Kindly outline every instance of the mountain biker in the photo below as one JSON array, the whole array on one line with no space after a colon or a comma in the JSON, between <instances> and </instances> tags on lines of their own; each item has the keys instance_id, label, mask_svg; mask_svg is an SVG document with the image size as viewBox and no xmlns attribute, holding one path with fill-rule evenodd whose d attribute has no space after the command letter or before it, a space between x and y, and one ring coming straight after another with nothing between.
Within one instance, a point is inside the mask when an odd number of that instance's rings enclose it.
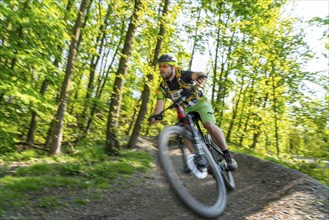
<instances>
[{"instance_id":1,"label":"mountain biker","mask_svg":"<svg viewBox=\"0 0 329 220\"><path fill-rule=\"evenodd\" d=\"M165 103L165 98L168 98L174 101L180 98L181 94L189 88L190 88L194 81L197 85L202 85L207 77L203 72L184 71L178 67L176 58L173 55L165 54L159 57L158 61L161 77L162 75L163 80L157 90L157 103L154 111L154 115L159 114L164 109ZM216 120L214 116L214 111L212 106L206 99L201 91L197 91L184 102L183 107L186 112L198 112L201 118L203 125L210 135L215 144L219 146L222 150L230 171L236 170L238 166L236 162L233 158L231 152L228 150L224 135L220 128L216 124ZM157 122L156 118L151 118L151 123Z\"/></svg>"}]
</instances>

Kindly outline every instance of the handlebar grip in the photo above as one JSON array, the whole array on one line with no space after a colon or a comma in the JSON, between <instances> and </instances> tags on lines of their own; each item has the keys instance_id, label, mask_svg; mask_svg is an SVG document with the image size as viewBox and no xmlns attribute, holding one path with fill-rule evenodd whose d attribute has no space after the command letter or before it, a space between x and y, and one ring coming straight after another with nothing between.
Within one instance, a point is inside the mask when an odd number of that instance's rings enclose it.
<instances>
[{"instance_id":1,"label":"handlebar grip","mask_svg":"<svg viewBox=\"0 0 329 220\"><path fill-rule=\"evenodd\" d=\"M159 115L152 115L149 119L149 121L153 118L157 120L162 120L163 119L163 115L161 114L157 114Z\"/></svg>"},{"instance_id":2,"label":"handlebar grip","mask_svg":"<svg viewBox=\"0 0 329 220\"><path fill-rule=\"evenodd\" d=\"M196 78L198 79L207 79L209 77L206 75L202 75L198 77Z\"/></svg>"}]
</instances>

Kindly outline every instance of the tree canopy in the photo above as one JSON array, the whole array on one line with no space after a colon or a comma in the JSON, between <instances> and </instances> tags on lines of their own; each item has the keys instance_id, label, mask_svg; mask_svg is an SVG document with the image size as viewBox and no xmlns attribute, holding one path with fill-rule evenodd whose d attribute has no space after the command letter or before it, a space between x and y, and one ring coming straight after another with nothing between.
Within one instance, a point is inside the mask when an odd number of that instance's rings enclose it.
<instances>
[{"instance_id":1,"label":"tree canopy","mask_svg":"<svg viewBox=\"0 0 329 220\"><path fill-rule=\"evenodd\" d=\"M174 114L168 114L161 124L150 127L146 119L151 115L155 104L155 91L160 82L156 60L161 53L173 53L179 58L179 64L185 69L202 70L208 73L207 94L216 111L215 116L228 141L242 148L250 148L265 153L278 155L285 154L324 158L328 156L329 141L328 76L325 72L305 71L305 67L314 55L305 38L305 33L300 25L328 25L328 18L314 18L308 24L292 17L281 17L281 10L287 2L275 0L220 0L216 1L204 0L102 0L98 1L86 0L45 1L25 0L5 1L0 2L0 139L1 153L15 151L18 145L42 147L51 154L61 154L62 144L73 143L86 138L104 140L110 153L114 153L124 144L134 148L138 135L157 135L164 125L175 123ZM321 95L314 94L307 82L315 83L325 92ZM324 50L328 51L328 44L323 44ZM328 38L328 33L324 33L324 38Z\"/></svg>"}]
</instances>

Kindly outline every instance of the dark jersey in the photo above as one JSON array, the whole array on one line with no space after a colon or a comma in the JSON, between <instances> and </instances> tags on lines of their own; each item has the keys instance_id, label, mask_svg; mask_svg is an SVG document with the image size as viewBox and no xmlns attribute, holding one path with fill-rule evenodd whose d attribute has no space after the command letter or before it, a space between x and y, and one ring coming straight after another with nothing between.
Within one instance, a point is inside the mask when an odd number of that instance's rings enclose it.
<instances>
[{"instance_id":1,"label":"dark jersey","mask_svg":"<svg viewBox=\"0 0 329 220\"><path fill-rule=\"evenodd\" d=\"M191 77L193 72L192 71L188 71L176 70L176 74L174 79L172 81L166 80L162 81L160 85L157 90L157 99L159 100L163 100L166 98L168 98L174 101L175 101L180 98L183 93L190 88L193 83L193 81ZM191 106L195 104L202 96L202 92L199 92L192 95L192 96L187 99L187 103ZM188 104L185 105L188 106Z\"/></svg>"}]
</instances>

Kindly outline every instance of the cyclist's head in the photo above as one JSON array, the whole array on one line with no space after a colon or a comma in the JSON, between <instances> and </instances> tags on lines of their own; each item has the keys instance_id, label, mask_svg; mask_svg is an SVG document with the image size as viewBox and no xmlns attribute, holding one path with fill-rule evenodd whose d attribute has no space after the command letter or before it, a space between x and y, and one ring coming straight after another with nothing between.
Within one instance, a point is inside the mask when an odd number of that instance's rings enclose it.
<instances>
[{"instance_id":1,"label":"cyclist's head","mask_svg":"<svg viewBox=\"0 0 329 220\"><path fill-rule=\"evenodd\" d=\"M158 60L158 63L161 64L168 64L172 66L176 66L177 64L177 59L172 55L168 54L164 54L160 56Z\"/></svg>"}]
</instances>

